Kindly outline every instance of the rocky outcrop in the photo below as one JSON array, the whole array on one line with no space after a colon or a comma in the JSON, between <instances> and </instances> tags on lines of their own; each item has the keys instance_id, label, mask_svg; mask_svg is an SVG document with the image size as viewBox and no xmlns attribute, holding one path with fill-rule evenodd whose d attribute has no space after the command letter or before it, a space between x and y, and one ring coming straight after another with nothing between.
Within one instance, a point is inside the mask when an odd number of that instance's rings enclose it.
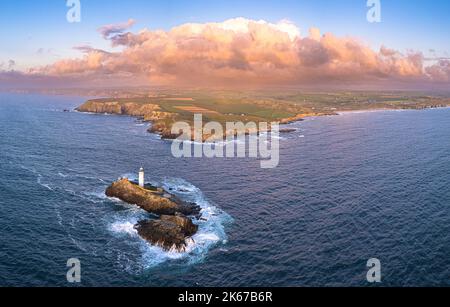
<instances>
[{"instance_id":1,"label":"rocky outcrop","mask_svg":"<svg viewBox=\"0 0 450 307\"><path fill-rule=\"evenodd\" d=\"M172 123L176 121L177 114L174 113L164 112L159 105L148 103L125 102L109 101L102 99L96 100L89 100L75 110L80 112L84 112L105 114L125 115L138 117L147 122L152 122L152 126L148 132L160 134L164 139L175 139L180 135L173 135L171 132Z\"/></svg>"},{"instance_id":2,"label":"rocky outcrop","mask_svg":"<svg viewBox=\"0 0 450 307\"><path fill-rule=\"evenodd\" d=\"M98 99L94 100L89 100L75 110L80 112L103 113L121 115L126 115L138 117L147 122L151 122L152 125L147 132L159 134L164 139L172 140L177 138L182 134L172 134L172 126L179 118L179 114L167 112L161 109L159 105L147 102L117 101L106 99ZM205 132L202 137L202 142L207 142L222 141L230 137L236 136L238 134L243 135L258 134L264 132L271 132L270 123L266 130L259 128L247 128L243 131L230 130L224 131L223 135L209 135ZM279 124L287 124L302 120L306 117L328 115L323 113L305 113L289 118L281 119ZM192 132L192 141L195 141L193 130Z\"/></svg>"},{"instance_id":3,"label":"rocky outcrop","mask_svg":"<svg viewBox=\"0 0 450 307\"><path fill-rule=\"evenodd\" d=\"M164 139L170 140L178 138L181 135L179 134L177 135L172 133L171 128L172 127L168 125L164 122L154 122L153 124L148 130L149 133L154 133L158 134Z\"/></svg>"},{"instance_id":4,"label":"rocky outcrop","mask_svg":"<svg viewBox=\"0 0 450 307\"><path fill-rule=\"evenodd\" d=\"M198 230L198 226L193 223L190 219L183 216L169 216L163 215L157 220L147 220L139 222L135 227L140 236L152 244L160 247L168 251L176 250L177 251L186 251L187 239L193 236Z\"/></svg>"},{"instance_id":5,"label":"rocky outcrop","mask_svg":"<svg viewBox=\"0 0 450 307\"><path fill-rule=\"evenodd\" d=\"M140 221L135 227L139 235L150 243L161 247L166 250L185 251L187 244L187 240L195 234L198 230L198 226L194 224L192 218L200 219L200 207L193 203L184 202L173 195L161 189L149 186L143 188L127 179L121 179L106 189L106 196L117 198L127 203L135 205L152 214L160 218Z\"/></svg>"},{"instance_id":6,"label":"rocky outcrop","mask_svg":"<svg viewBox=\"0 0 450 307\"><path fill-rule=\"evenodd\" d=\"M103 113L121 115L127 115L145 118L148 117L154 119L158 119L158 115L163 116L168 115L163 113L165 112L160 112L161 110L159 106L154 104L141 104L132 102L122 103L115 101L91 100L85 103L76 109L77 111L82 112L99 113Z\"/></svg>"},{"instance_id":7,"label":"rocky outcrop","mask_svg":"<svg viewBox=\"0 0 450 307\"><path fill-rule=\"evenodd\" d=\"M324 114L316 113L307 113L305 114L299 114L296 116L288 118L282 119L280 122L280 124L290 124L295 122L302 121L306 118L309 117L321 116Z\"/></svg>"},{"instance_id":8,"label":"rocky outcrop","mask_svg":"<svg viewBox=\"0 0 450 307\"><path fill-rule=\"evenodd\" d=\"M279 132L280 133L286 134L295 132L298 130L294 128L282 128L284 129L280 129Z\"/></svg>"},{"instance_id":9,"label":"rocky outcrop","mask_svg":"<svg viewBox=\"0 0 450 307\"><path fill-rule=\"evenodd\" d=\"M131 182L127 179L122 179L113 183L106 191L106 196L117 198L127 203L136 205L148 212L155 215L171 215L182 214L186 216L198 216L200 212L200 208L196 204L184 202L172 195L165 192L155 191L143 188Z\"/></svg>"},{"instance_id":10,"label":"rocky outcrop","mask_svg":"<svg viewBox=\"0 0 450 307\"><path fill-rule=\"evenodd\" d=\"M115 114L119 115L123 114L121 105L117 102L111 101L113 102L103 102L89 101L84 104L76 109L76 110L80 112L101 113Z\"/></svg>"}]
</instances>

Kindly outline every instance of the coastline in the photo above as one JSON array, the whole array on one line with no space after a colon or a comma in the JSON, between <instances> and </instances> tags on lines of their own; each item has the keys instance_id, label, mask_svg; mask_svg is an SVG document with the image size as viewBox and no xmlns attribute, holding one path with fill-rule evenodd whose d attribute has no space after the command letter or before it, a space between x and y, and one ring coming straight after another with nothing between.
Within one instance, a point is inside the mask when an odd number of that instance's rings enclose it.
<instances>
[{"instance_id":1,"label":"coastline","mask_svg":"<svg viewBox=\"0 0 450 307\"><path fill-rule=\"evenodd\" d=\"M158 136L163 140L171 140L175 139L180 135L173 135L168 128L166 123L163 125L157 121L162 120L167 121L167 118L176 118L176 114L170 114L166 117L168 113L160 112L163 114L162 118L152 117L154 118L149 118L144 115L142 115L117 109L112 112L105 109L97 110L87 109L83 107L92 100L88 100L88 101L72 110L74 112L96 115L106 115L129 116L149 125L148 132ZM312 118L317 118L329 116L337 116L355 114L385 112L412 111L421 111L437 109L443 109L450 108L450 105L431 105L424 107L418 107L414 106L407 108L382 108L366 109L344 110L341 111L337 110L327 113L309 113L299 114L294 117L284 118L277 121L280 125L280 133L290 132L289 125ZM258 129L258 131L245 131L244 135L256 134L268 132L272 130L264 131ZM227 142L228 133L224 133L223 138L218 138L217 141ZM207 140L211 141L211 139L205 137L202 143L208 143ZM155 109L155 105L151 105L151 109ZM195 140L190 141L195 142Z\"/></svg>"},{"instance_id":2,"label":"coastline","mask_svg":"<svg viewBox=\"0 0 450 307\"><path fill-rule=\"evenodd\" d=\"M386 109L376 109L362 110L342 111L337 112L336 115L357 114L369 113L390 112L394 112L413 111L418 112L422 111L433 110L446 109L450 109L450 105L446 106L442 106L423 108L418 108L400 109L396 108Z\"/></svg>"},{"instance_id":3,"label":"coastline","mask_svg":"<svg viewBox=\"0 0 450 307\"><path fill-rule=\"evenodd\" d=\"M322 153L324 138L310 129L324 127L335 122L346 121L351 125L357 127L363 123L358 123L358 116L368 119L379 115L373 114L348 116L347 118L318 118L315 124L307 118L304 123L293 124L302 130L305 124L306 140L299 140L296 136L297 132L288 141L284 141L283 155L287 155L289 163L283 164L278 172L270 172L257 182L252 182L252 178L262 173L241 160L231 164L220 159L209 161L208 159L187 163L173 159L174 163L162 164L160 154L149 154L149 148L154 147L158 151L167 149L167 144L154 140L153 134L146 136L145 127L138 127L139 134L135 134L134 119L126 117L122 119L114 117L92 116L77 114L63 114L60 110L57 114L44 112L43 115L48 115L56 123L67 122L68 126L80 123L86 128L82 130L76 129L74 141L63 142L65 155L61 155L60 152L49 152L44 161L37 155L22 157L16 161L28 167L34 167L38 173L42 175L42 183L57 192L47 191L46 187L37 184L35 199L23 199L23 208L33 209L29 205L28 201L42 202L45 206L37 206L34 216L38 217L45 213L44 209L49 209L48 216L54 217L52 204L55 203L60 220L56 220L55 227L70 226L75 211L75 221L74 228L70 228L71 234L83 248L97 252L101 261L110 264L112 253L127 256L121 259L121 265L113 274L125 274L129 271L140 275L143 269L151 268L152 272L167 271L168 267L198 265L214 272L209 278L197 275L183 279L183 282L195 282L204 278L204 282L223 282L223 280L215 281L214 276L220 276L222 266L217 266L217 262L208 260L218 256L225 261L224 266L235 268L230 273L237 274L241 271L246 271L247 267L241 267L239 261L232 257L235 250L241 247L240 241L235 238L240 235L256 243L251 249L262 251L257 255L263 259L277 259L293 257L297 257L298 251L307 250L306 256L313 258L314 254L321 251L322 246L327 243L328 235L333 235L333 239L338 238L342 235L342 229L327 227L320 233L322 224L318 223L324 219L333 220L336 224L341 225L349 220L347 215L330 216L329 212L336 208L335 203L325 203L331 199L343 197L347 201L343 205L346 211L355 208L352 204L352 196L354 191L360 191L362 196L367 197L356 203L365 210L356 217L358 222L363 223L367 220L364 212L373 212L374 208L388 208L379 215L390 217L389 213L396 212L395 218L404 218L403 211L398 210L398 206L410 204L417 204L417 208L425 207L430 208L429 202L426 207L419 200L412 198L397 202L389 202L384 206L379 205L378 198L373 196L370 191L359 190L359 185L355 185L355 174L348 171L352 167L359 169L359 161L355 161L349 156L339 168L342 173L342 181L338 180L331 182L331 187L327 186L330 175L328 170L335 167L333 161L327 158L331 155L337 155L343 157L359 149L361 138L353 138L353 135L345 133L345 126L337 125L338 130L325 128L325 131L332 131L334 136L342 137L352 143L344 152L338 147L328 146ZM159 169L152 174L152 178L157 178L162 181L160 185L170 192L170 186L174 187L173 192L187 200L197 202L205 208L203 212L210 212L210 207L217 206L215 213L221 214L221 208L227 213L218 217L214 216L210 217L208 222L200 221L200 231L194 236L195 244L188 244L186 253L171 253L149 244L136 233L133 227L139 220L145 219L146 215L142 211L120 203L112 202L104 196L104 189L112 180L117 178L117 174L124 174L132 168L141 164L143 156L147 157L144 165L150 169L154 166ZM387 142L385 132L395 131L396 123L402 123L397 118L402 117L407 125L415 128L413 137L407 129L403 134L397 135L398 139L404 139L406 145L413 143L418 139L425 139L434 140L431 134L419 135L415 132L422 130L411 119L424 116L430 124L439 129L442 139L436 140L435 144L440 144L437 149L445 149L445 133L447 124L441 125L432 121L435 113L446 124L447 110L413 113L408 112L387 114L381 118L394 126L384 126L385 121L375 121L380 127L387 128L373 131L377 139L372 144ZM382 193L386 191L390 197L397 197L397 189L391 190L393 182L396 188L401 188L404 181L396 181L397 172L391 172L392 166L399 170L405 169L405 173L399 173L407 179L416 174L415 168L409 173L409 159L403 159L402 150L406 147L400 146L393 148L399 151L393 153L395 160L389 161L382 159L376 161L385 167L380 170L375 179L378 184L385 182L387 186L381 186ZM285 235L288 240L300 244L297 249L279 249L261 248L261 236L268 227L275 229L277 233ZM266 197L264 193L256 199L253 193L256 186L256 191L267 191L268 186L278 187L278 180L289 182L291 186L299 187L294 191L300 191L306 193L300 196L303 201L297 201L296 194L289 193L290 189L272 189L275 197ZM379 230L377 222L368 224L370 228L367 232L378 233L389 233L393 238L405 243L404 247L408 247L408 242L402 241L402 236L409 234L398 232L399 228L392 230L390 224L384 222ZM348 240L342 243L343 248L349 246L358 252L355 257L363 258L365 254L358 248L360 240L356 231L352 228L348 230ZM406 215L407 221L416 227L421 226L420 220L425 216L430 216L434 218L433 211L429 211L411 216ZM426 141L414 152L409 154L425 157L436 150L436 147L427 146ZM48 137L57 147L62 138L72 134L69 129L58 129L54 131L59 138ZM215 173L216 167L227 172L230 176L236 172L242 176L237 180L220 178L227 177L217 173L217 177L209 178L209 174ZM286 214L281 217L287 223L277 223L277 219L271 218L270 208L282 208ZM305 216L311 216L311 219L304 219L307 228L312 229L298 240L299 234L306 229L297 223L292 226L289 221L301 219ZM371 173L365 171L361 173L356 172L357 180L369 188L374 186L369 182L365 182L366 176ZM35 131L41 131L39 127L46 124L47 120L33 121L31 126L22 128L24 132L31 128ZM112 144L108 148L118 148L118 152L112 152L111 158L105 159L104 147L100 143ZM73 152L73 145L75 141L81 145L80 149L87 147L99 149L91 152L87 151ZM86 163L64 164L71 155L79 155L81 160L76 161L86 161ZM392 154L386 148L373 146L379 150L368 158L375 158L381 154ZM289 272L288 278L295 278L302 275L301 269L293 267ZM121 159L131 152L129 148L133 148L127 163L122 166L116 166L116 159ZM432 167L442 167L441 162L428 167L428 160L422 160L424 168L420 168L418 172L423 172ZM276 247L277 241L283 242L284 237L279 236L269 236L269 244ZM103 235L112 242L106 254L102 245L104 241L99 238ZM445 172L432 183L437 187L445 184ZM307 265L321 267L328 265L326 259L321 259L316 262ZM55 196L61 197L61 201L55 202L53 198L49 199L49 204L45 203L45 197L50 193ZM321 193L326 197L319 199L326 204L316 207L315 196ZM36 184L37 174L26 172L22 177L28 174L31 178L30 187ZM267 221L267 227L265 223L252 223L252 214ZM4 122L6 133L8 125L19 126L20 122L11 117L11 123ZM390 240L381 242L386 244L386 257L395 256L389 249ZM445 195L445 189L439 190L430 189L425 191L432 197L436 191L442 191L441 195ZM11 185L12 191L16 188L20 196L20 191L23 187L18 180L18 184ZM303 157L298 157L299 149L298 144L304 144ZM39 153L41 145L37 144L28 151ZM407 196L415 196L413 185L408 192ZM385 112L390 110L364 110L361 112ZM70 189L79 196L74 196L61 188ZM437 224L445 225L445 220L432 220ZM95 179L85 179L77 176L81 175L91 176ZM200 188L186 186L186 182L191 182ZM164 176L168 176L172 185L167 185ZM280 270L284 270L283 263L276 262ZM169 282L177 282L178 275L175 275ZM58 106L58 98L49 106ZM363 166L372 171L371 164L364 164ZM350 190L342 190L343 182ZM262 277L270 279L270 271ZM229 221L233 216L236 221L231 225ZM423 247L434 246L435 242L431 242ZM102 125L107 127L111 123L111 129L102 129ZM64 199L68 199L70 203L69 207L65 204ZM12 168L12 164L4 165L6 169ZM446 238L435 236L443 239L436 243L445 242ZM320 159L315 157L314 153L321 154ZM439 211L439 205L430 206ZM101 193L101 195L83 194L87 193ZM326 282L326 277L316 282ZM98 178L103 178L107 182L100 182ZM85 136L88 131L92 132L89 137ZM41 97L44 102L48 103L48 99ZM28 112L34 112L32 108L27 108ZM67 250L62 250L62 256L66 254ZM98 143L98 137L105 139ZM204 201L210 196L210 203ZM428 259L433 260L434 255L430 255ZM215 189L216 185L225 189ZM147 143L145 138L153 139ZM84 237L84 233L93 238ZM68 171L69 166L75 171ZM56 171L61 172L63 176L57 174ZM384 181L386 177L393 180ZM81 185L75 187L74 182ZM11 224L12 231L16 228ZM443 229L437 228L436 233ZM352 270L349 278L354 275ZM177 181L182 178L187 181ZM207 236L208 241L202 241ZM354 231L355 237L350 236ZM42 108L38 104L35 108ZM89 223L85 225L87 217ZM16 136L17 141L22 139ZM34 144L32 141L25 144ZM428 128L424 133L430 132ZM92 160L98 162L91 164ZM303 186L305 180L308 184ZM413 223L418 219L417 225ZM206 195L201 195L203 190ZM347 276L345 271L342 276ZM99 228L99 222L103 223ZM118 137L113 135L118 133ZM335 191L340 191L337 195ZM443 161L440 159L435 162ZM241 169L235 166L241 166Z\"/></svg>"}]
</instances>

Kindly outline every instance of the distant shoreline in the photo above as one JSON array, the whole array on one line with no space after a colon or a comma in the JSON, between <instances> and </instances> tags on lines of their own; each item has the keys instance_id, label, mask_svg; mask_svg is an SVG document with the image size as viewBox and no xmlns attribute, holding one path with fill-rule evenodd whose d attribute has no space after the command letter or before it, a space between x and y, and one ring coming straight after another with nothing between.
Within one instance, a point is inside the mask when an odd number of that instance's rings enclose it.
<instances>
[{"instance_id":1,"label":"distant shoreline","mask_svg":"<svg viewBox=\"0 0 450 307\"><path fill-rule=\"evenodd\" d=\"M336 115L355 114L369 113L390 112L414 111L424 111L428 110L445 109L449 109L450 105L448 106L440 106L423 108L417 109L419 108L401 109L376 109L362 110L342 111L336 112Z\"/></svg>"},{"instance_id":2,"label":"distant shoreline","mask_svg":"<svg viewBox=\"0 0 450 307\"><path fill-rule=\"evenodd\" d=\"M194 92L161 93L148 96L121 98L104 98L88 100L74 110L85 113L122 115L131 116L152 124L148 131L160 135L162 139L176 139L180 135L172 134L172 125L177 122L185 122L192 125L194 114L202 114L205 122L218 122L224 126L228 122L258 123L280 123L280 125L286 125L310 118L326 116L333 116L354 113L406 110L424 110L450 107L450 98L434 96L422 96L417 94L395 93L350 92L326 93L266 93L262 94L250 92ZM226 140L229 135L236 135L236 131L224 131L223 137L217 140ZM251 134L266 132L258 129L241 131L240 133ZM210 140L213 135L204 135L203 141Z\"/></svg>"}]
</instances>

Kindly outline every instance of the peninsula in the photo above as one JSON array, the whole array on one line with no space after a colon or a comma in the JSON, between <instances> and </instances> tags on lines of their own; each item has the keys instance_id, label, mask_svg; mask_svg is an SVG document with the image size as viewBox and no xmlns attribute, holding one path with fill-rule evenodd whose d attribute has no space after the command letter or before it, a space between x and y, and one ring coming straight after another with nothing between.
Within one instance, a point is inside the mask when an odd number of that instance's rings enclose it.
<instances>
[{"instance_id":1,"label":"peninsula","mask_svg":"<svg viewBox=\"0 0 450 307\"><path fill-rule=\"evenodd\" d=\"M284 124L302 120L308 117L332 115L347 111L382 110L389 110L410 109L414 110L445 107L450 106L450 97L445 95L433 95L425 93L407 92L317 92L312 93L293 91L247 91L243 92L231 91L161 91L145 95L141 92L134 95L128 92L122 96L119 92L112 98L106 98L94 99L87 101L76 109L80 112L101 113L134 116L152 124L148 132L160 134L163 139L174 139L179 135L173 135L171 130L173 123L180 121L192 124L194 114L202 114L204 122L216 121L223 125L227 122L252 122L256 123L265 122L277 122ZM262 131L246 131L246 133L256 133Z\"/></svg>"}]
</instances>

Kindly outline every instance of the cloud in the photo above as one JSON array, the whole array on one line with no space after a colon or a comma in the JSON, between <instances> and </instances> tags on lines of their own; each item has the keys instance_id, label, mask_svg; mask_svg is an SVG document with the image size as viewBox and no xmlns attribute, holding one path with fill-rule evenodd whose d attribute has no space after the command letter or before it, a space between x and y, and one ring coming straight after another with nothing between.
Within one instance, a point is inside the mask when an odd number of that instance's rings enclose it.
<instances>
[{"instance_id":1,"label":"cloud","mask_svg":"<svg viewBox=\"0 0 450 307\"><path fill-rule=\"evenodd\" d=\"M103 26L98 29L99 33L106 39L107 39L112 35L120 34L129 29L136 23L134 19L129 19L127 22L123 23L115 24L111 24Z\"/></svg>"},{"instance_id":2,"label":"cloud","mask_svg":"<svg viewBox=\"0 0 450 307\"><path fill-rule=\"evenodd\" d=\"M0 73L2 72L6 72L13 71L16 66L16 62L13 60L11 59L6 62L0 62Z\"/></svg>"},{"instance_id":3,"label":"cloud","mask_svg":"<svg viewBox=\"0 0 450 307\"><path fill-rule=\"evenodd\" d=\"M446 82L444 83L450 82L450 60L448 59L440 59L437 63L431 66L426 68L426 71L429 76L435 81Z\"/></svg>"},{"instance_id":4,"label":"cloud","mask_svg":"<svg viewBox=\"0 0 450 307\"><path fill-rule=\"evenodd\" d=\"M8 68L9 70L13 70L16 65L16 62L14 60L10 59L8 62Z\"/></svg>"},{"instance_id":5,"label":"cloud","mask_svg":"<svg viewBox=\"0 0 450 307\"><path fill-rule=\"evenodd\" d=\"M349 37L338 37L331 33L322 34L318 28L312 28L307 36L302 36L299 28L288 20L272 23L241 18L237 18L218 23L189 23L175 27L168 31L145 29L137 33L126 32L135 22L131 19L126 23L101 27L98 31L115 46L121 46L120 51L107 52L87 46L76 47L85 54L79 59L65 59L48 66L31 69L27 74L84 81L88 83L95 82L108 84L114 79L134 85L138 80L147 84L160 84L206 86L212 85L227 86L303 85L308 84L378 84L391 85L397 81L411 84L449 81L450 77L449 61L443 59L432 65L426 65L427 60L422 53L410 51L403 53L383 46L380 50L374 50L359 40Z\"/></svg>"},{"instance_id":6,"label":"cloud","mask_svg":"<svg viewBox=\"0 0 450 307\"><path fill-rule=\"evenodd\" d=\"M40 48L36 50L36 55L41 56L45 56L58 57L58 56L53 48Z\"/></svg>"}]
</instances>

